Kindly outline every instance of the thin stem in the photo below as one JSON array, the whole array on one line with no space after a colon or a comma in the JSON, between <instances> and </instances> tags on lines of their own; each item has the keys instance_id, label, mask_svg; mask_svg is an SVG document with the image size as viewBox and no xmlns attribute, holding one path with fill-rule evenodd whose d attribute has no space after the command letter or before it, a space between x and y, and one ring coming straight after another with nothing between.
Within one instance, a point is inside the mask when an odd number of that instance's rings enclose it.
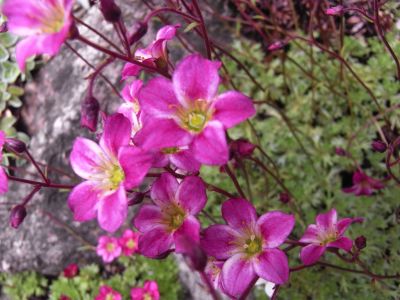
<instances>
[{"instance_id":1,"label":"thin stem","mask_svg":"<svg viewBox=\"0 0 400 300\"><path fill-rule=\"evenodd\" d=\"M213 300L219 300L220 298L217 293L215 289L207 276L204 271L199 271L200 274L203 282L205 283L211 296L212 296Z\"/></svg>"},{"instance_id":2,"label":"thin stem","mask_svg":"<svg viewBox=\"0 0 400 300\"><path fill-rule=\"evenodd\" d=\"M228 175L230 177L236 188L241 197L246 199L246 196L241 188L239 183L235 175L227 164L226 166L225 164L224 169Z\"/></svg>"},{"instance_id":3,"label":"thin stem","mask_svg":"<svg viewBox=\"0 0 400 300\"><path fill-rule=\"evenodd\" d=\"M273 293L270 299L272 300L276 300L279 292L280 291L280 287L282 286L279 285L275 285L275 288Z\"/></svg>"},{"instance_id":4,"label":"thin stem","mask_svg":"<svg viewBox=\"0 0 400 300\"><path fill-rule=\"evenodd\" d=\"M236 198L237 196L230 193L226 191L225 190L218 187L209 183L207 183L205 182L207 189L210 191L216 192L229 198Z\"/></svg>"},{"instance_id":5,"label":"thin stem","mask_svg":"<svg viewBox=\"0 0 400 300\"><path fill-rule=\"evenodd\" d=\"M42 187L43 186L38 185L36 186L35 186L31 192L26 196L21 205L25 206L33 197Z\"/></svg>"},{"instance_id":6,"label":"thin stem","mask_svg":"<svg viewBox=\"0 0 400 300\"><path fill-rule=\"evenodd\" d=\"M166 12L171 12L179 15L185 18L195 22L200 23L201 21L201 20L190 15L184 13L178 10L171 8L161 8L153 11L150 14L145 17L144 22L144 23L148 23L152 17L156 16L159 14Z\"/></svg>"},{"instance_id":7,"label":"thin stem","mask_svg":"<svg viewBox=\"0 0 400 300\"><path fill-rule=\"evenodd\" d=\"M59 184L55 184L50 182L46 183L30 180L16 177L9 175L7 175L8 179L14 181L28 184L37 186L38 185L42 187L52 188L61 189L72 189L76 186L74 185L69 185Z\"/></svg>"},{"instance_id":8,"label":"thin stem","mask_svg":"<svg viewBox=\"0 0 400 300\"><path fill-rule=\"evenodd\" d=\"M200 20L200 26L202 31L205 44L206 48L207 54L208 59L211 59L211 46L210 42L205 25L205 24L201 11L197 2L197 0L192 0L192 3L195 10Z\"/></svg>"},{"instance_id":9,"label":"thin stem","mask_svg":"<svg viewBox=\"0 0 400 300\"><path fill-rule=\"evenodd\" d=\"M39 173L42 178L44 181L44 182L48 184L50 182L48 178L45 175L28 150L26 148L25 152L27 155L29 160L34 166Z\"/></svg>"}]
</instances>

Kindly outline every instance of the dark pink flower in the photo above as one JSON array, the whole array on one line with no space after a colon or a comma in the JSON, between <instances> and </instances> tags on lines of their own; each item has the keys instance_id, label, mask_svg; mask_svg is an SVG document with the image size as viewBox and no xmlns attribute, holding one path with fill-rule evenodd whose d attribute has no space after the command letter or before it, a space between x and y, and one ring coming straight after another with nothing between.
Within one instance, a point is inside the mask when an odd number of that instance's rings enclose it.
<instances>
[{"instance_id":1,"label":"dark pink flower","mask_svg":"<svg viewBox=\"0 0 400 300\"><path fill-rule=\"evenodd\" d=\"M7 175L5 171L1 166L0 169L0 194L3 194L7 192L8 190L8 179ZM0 130L0 163L2 160L2 156L3 148L6 138L5 132Z\"/></svg>"},{"instance_id":2,"label":"dark pink flower","mask_svg":"<svg viewBox=\"0 0 400 300\"><path fill-rule=\"evenodd\" d=\"M121 294L116 291L115 291L110 287L106 285L102 285L99 290L99 294L96 296L94 300L122 300L122 298Z\"/></svg>"},{"instance_id":3,"label":"dark pink flower","mask_svg":"<svg viewBox=\"0 0 400 300\"><path fill-rule=\"evenodd\" d=\"M234 126L255 114L255 109L251 99L236 91L229 91L217 96L220 79L218 71L221 64L202 58L198 53L187 57L179 63L174 73L172 82L164 78L159 77L151 80L141 90L139 94L139 101L142 109L143 119L143 128L135 135L135 142L146 149L159 149L188 146L197 162L212 165L222 165L228 161L228 148L225 134L225 130Z\"/></svg>"},{"instance_id":4,"label":"dark pink flower","mask_svg":"<svg viewBox=\"0 0 400 300\"><path fill-rule=\"evenodd\" d=\"M63 273L64 277L68 278L72 278L76 276L79 272L79 268L77 264L71 263L73 264L68 265L63 271Z\"/></svg>"},{"instance_id":5,"label":"dark pink flower","mask_svg":"<svg viewBox=\"0 0 400 300\"><path fill-rule=\"evenodd\" d=\"M91 220L97 216L100 227L112 233L118 229L126 218L128 209L128 203L126 193L126 189L130 190L140 184L151 166L153 160L152 156L139 148L130 146L131 130L130 121L121 114L115 114L106 119L103 132L99 144L84 138L76 138L70 157L71 164L75 173L86 180L74 188L68 197L68 204L74 215L74 219L81 222Z\"/></svg>"},{"instance_id":6,"label":"dark pink flower","mask_svg":"<svg viewBox=\"0 0 400 300\"><path fill-rule=\"evenodd\" d=\"M306 266L317 262L326 250L328 248L338 248L349 252L353 243L351 239L343 236L345 231L351 223L360 221L360 218L345 218L338 221L337 218L337 213L335 209L332 209L326 213L317 215L316 224L309 225L303 236L299 241L303 243L307 243L308 245L302 248L300 255L301 260Z\"/></svg>"},{"instance_id":7,"label":"dark pink flower","mask_svg":"<svg viewBox=\"0 0 400 300\"><path fill-rule=\"evenodd\" d=\"M175 166L179 169L190 172L195 172L199 170L201 165L195 158L191 150L190 152L187 146L185 147L176 147L164 148L154 154L154 158L155 156L153 167L160 168L165 167L171 164Z\"/></svg>"},{"instance_id":8,"label":"dark pink flower","mask_svg":"<svg viewBox=\"0 0 400 300\"><path fill-rule=\"evenodd\" d=\"M342 192L348 193L352 193L356 195L356 196L360 196L364 195L368 196L373 194L375 190L379 190L384 188L384 184L380 181L376 179L370 177L365 174L362 170L359 169L353 173L353 186L348 188L344 188Z\"/></svg>"},{"instance_id":9,"label":"dark pink flower","mask_svg":"<svg viewBox=\"0 0 400 300\"><path fill-rule=\"evenodd\" d=\"M17 35L26 37L20 41L16 47L16 59L21 70L25 70L25 61L30 57L34 55L41 54L56 55L64 41L68 38L70 27L72 23L71 13L73 5L73 0L5 0L1 9L2 13L7 17L9 31Z\"/></svg>"},{"instance_id":10,"label":"dark pink flower","mask_svg":"<svg viewBox=\"0 0 400 300\"><path fill-rule=\"evenodd\" d=\"M96 248L96 253L100 256L101 256L104 262L108 263L119 257L121 255L122 249L119 243L117 238L106 236L101 236L98 240L98 244Z\"/></svg>"},{"instance_id":11,"label":"dark pink flower","mask_svg":"<svg viewBox=\"0 0 400 300\"><path fill-rule=\"evenodd\" d=\"M143 288L132 288L131 291L130 296L131 294L131 300L159 300L160 296L158 289L158 286L156 281L146 281L144 284Z\"/></svg>"},{"instance_id":12,"label":"dark pink flower","mask_svg":"<svg viewBox=\"0 0 400 300\"><path fill-rule=\"evenodd\" d=\"M175 177L168 173L163 173L153 184L151 190L151 198L155 204L143 204L134 220L135 227L143 234L139 238L139 252L148 257L155 258L167 254L175 244L175 251L179 253L184 252L185 247L179 243L181 236L192 239L195 243L199 241L200 222L195 217L203 208L207 202L205 185L199 177L187 176L180 184Z\"/></svg>"},{"instance_id":13,"label":"dark pink flower","mask_svg":"<svg viewBox=\"0 0 400 300\"><path fill-rule=\"evenodd\" d=\"M129 256L135 253L138 249L138 245L139 233L131 231L133 230L127 229L126 229L123 234L119 239L119 243L122 248L122 252L125 256Z\"/></svg>"},{"instance_id":14,"label":"dark pink flower","mask_svg":"<svg viewBox=\"0 0 400 300\"><path fill-rule=\"evenodd\" d=\"M254 206L248 201L244 199L231 199L223 203L222 208L222 216L228 225L212 225L205 230L201 241L201 245L208 255L214 257L218 260L225 261L222 268L221 278L224 292L234 298L239 298L250 286L259 277L277 284L283 284L288 280L289 274L288 260L284 252L277 248L283 243L294 227L295 221L294 216L277 211L269 212L264 214L258 218Z\"/></svg>"},{"instance_id":15,"label":"dark pink flower","mask_svg":"<svg viewBox=\"0 0 400 300\"><path fill-rule=\"evenodd\" d=\"M135 55L135 59L149 66L154 67L158 67L161 69L168 69L168 63L167 42L175 37L177 29L180 28L180 23L175 25L167 25L163 27L157 32L156 39L146 48L141 48L136 50ZM127 63L124 67L122 73L122 78L125 79L130 76L137 76L142 68L136 64Z\"/></svg>"}]
</instances>

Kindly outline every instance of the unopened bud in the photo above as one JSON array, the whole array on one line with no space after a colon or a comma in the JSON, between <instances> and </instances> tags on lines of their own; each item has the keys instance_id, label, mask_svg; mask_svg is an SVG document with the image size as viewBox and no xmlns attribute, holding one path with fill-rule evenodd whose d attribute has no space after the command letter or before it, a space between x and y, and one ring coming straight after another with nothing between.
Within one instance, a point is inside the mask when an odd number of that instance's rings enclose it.
<instances>
[{"instance_id":1,"label":"unopened bud","mask_svg":"<svg viewBox=\"0 0 400 300\"><path fill-rule=\"evenodd\" d=\"M129 36L129 44L132 45L137 42L146 34L148 30L148 26L147 23L139 22L137 24L136 22L134 29L132 30L133 32L134 33Z\"/></svg>"},{"instance_id":2,"label":"unopened bud","mask_svg":"<svg viewBox=\"0 0 400 300\"><path fill-rule=\"evenodd\" d=\"M0 33L3 33L8 32L8 26L7 22L3 22L0 26Z\"/></svg>"},{"instance_id":3,"label":"unopened bud","mask_svg":"<svg viewBox=\"0 0 400 300\"><path fill-rule=\"evenodd\" d=\"M90 131L94 132L96 129L98 121L98 116L100 108L99 101L98 103L97 99L92 96L88 95L84 100L81 105L81 126L84 127L88 128Z\"/></svg>"},{"instance_id":4,"label":"unopened bud","mask_svg":"<svg viewBox=\"0 0 400 300\"><path fill-rule=\"evenodd\" d=\"M68 34L68 38L72 40L75 39L77 39L79 36L79 30L74 21L70 26L69 32Z\"/></svg>"},{"instance_id":5,"label":"unopened bud","mask_svg":"<svg viewBox=\"0 0 400 300\"><path fill-rule=\"evenodd\" d=\"M63 271L63 273L64 277L68 278L72 278L76 276L79 272L79 268L77 264L69 264Z\"/></svg>"},{"instance_id":6,"label":"unopened bud","mask_svg":"<svg viewBox=\"0 0 400 300\"><path fill-rule=\"evenodd\" d=\"M248 157L252 155L256 147L256 146L247 140L243 138L236 140L231 142L230 147L230 149L232 153L242 157Z\"/></svg>"},{"instance_id":7,"label":"unopened bud","mask_svg":"<svg viewBox=\"0 0 400 300\"><path fill-rule=\"evenodd\" d=\"M277 41L269 45L267 49L270 51L275 51L279 50L283 48L287 45L287 43L283 41Z\"/></svg>"},{"instance_id":8,"label":"unopened bud","mask_svg":"<svg viewBox=\"0 0 400 300\"><path fill-rule=\"evenodd\" d=\"M362 236L358 236L355 240L355 245L358 250L361 250L365 248L366 247L366 243L367 241L365 236L361 235Z\"/></svg>"},{"instance_id":9,"label":"unopened bud","mask_svg":"<svg viewBox=\"0 0 400 300\"><path fill-rule=\"evenodd\" d=\"M371 143L371 147L373 151L383 153L387 150L387 146L385 142L378 140L376 140Z\"/></svg>"},{"instance_id":10,"label":"unopened bud","mask_svg":"<svg viewBox=\"0 0 400 300\"><path fill-rule=\"evenodd\" d=\"M106 21L113 23L117 22L120 20L121 16L121 9L117 5L114 0L100 0L100 9Z\"/></svg>"},{"instance_id":11,"label":"unopened bud","mask_svg":"<svg viewBox=\"0 0 400 300\"><path fill-rule=\"evenodd\" d=\"M63 294L63 295L60 296L59 300L71 300L71 298Z\"/></svg>"},{"instance_id":12,"label":"unopened bud","mask_svg":"<svg viewBox=\"0 0 400 300\"><path fill-rule=\"evenodd\" d=\"M335 154L339 156L347 156L347 153L345 149L344 151L344 149L340 147L336 147L335 150Z\"/></svg>"},{"instance_id":13,"label":"unopened bud","mask_svg":"<svg viewBox=\"0 0 400 300\"><path fill-rule=\"evenodd\" d=\"M289 202L291 198L289 194L286 192L281 192L279 195L279 200L283 203L285 204Z\"/></svg>"},{"instance_id":14,"label":"unopened bud","mask_svg":"<svg viewBox=\"0 0 400 300\"><path fill-rule=\"evenodd\" d=\"M13 228L17 229L23 221L27 214L26 209L24 205L17 205L11 210L10 219L10 224Z\"/></svg>"},{"instance_id":15,"label":"unopened bud","mask_svg":"<svg viewBox=\"0 0 400 300\"><path fill-rule=\"evenodd\" d=\"M334 15L332 16L342 15L344 11L344 7L342 5L338 5L338 6L327 8L329 9L326 9L325 13L328 15Z\"/></svg>"},{"instance_id":16,"label":"unopened bud","mask_svg":"<svg viewBox=\"0 0 400 300\"><path fill-rule=\"evenodd\" d=\"M5 146L10 150L16 153L18 153L20 154L26 151L27 148L25 143L15 138L6 138L5 142Z\"/></svg>"}]
</instances>

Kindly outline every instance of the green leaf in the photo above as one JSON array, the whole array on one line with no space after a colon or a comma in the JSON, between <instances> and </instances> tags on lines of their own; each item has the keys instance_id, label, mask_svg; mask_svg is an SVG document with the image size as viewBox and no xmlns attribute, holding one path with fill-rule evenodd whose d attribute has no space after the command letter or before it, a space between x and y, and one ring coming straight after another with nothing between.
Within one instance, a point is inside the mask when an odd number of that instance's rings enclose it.
<instances>
[{"instance_id":1,"label":"green leaf","mask_svg":"<svg viewBox=\"0 0 400 300\"><path fill-rule=\"evenodd\" d=\"M4 82L11 83L15 82L19 75L20 75L20 71L17 65L8 61L4 62L0 65L0 70L1 78Z\"/></svg>"},{"instance_id":2,"label":"green leaf","mask_svg":"<svg viewBox=\"0 0 400 300\"><path fill-rule=\"evenodd\" d=\"M8 60L9 58L9 54L7 50L4 46L0 44L0 62L4 62Z\"/></svg>"},{"instance_id":3,"label":"green leaf","mask_svg":"<svg viewBox=\"0 0 400 300\"><path fill-rule=\"evenodd\" d=\"M18 97L23 95L24 93L24 89L20 87L14 85L10 85L8 88L8 91L11 95L16 96Z\"/></svg>"},{"instance_id":4,"label":"green leaf","mask_svg":"<svg viewBox=\"0 0 400 300\"><path fill-rule=\"evenodd\" d=\"M19 98L15 97L14 97L7 102L11 107L17 108L21 107L23 103L22 102Z\"/></svg>"},{"instance_id":5,"label":"green leaf","mask_svg":"<svg viewBox=\"0 0 400 300\"><path fill-rule=\"evenodd\" d=\"M197 22L193 22L189 24L184 30L185 33L190 31L199 25L201 25Z\"/></svg>"},{"instance_id":6,"label":"green leaf","mask_svg":"<svg viewBox=\"0 0 400 300\"><path fill-rule=\"evenodd\" d=\"M18 37L9 33L0 33L0 44L7 48L14 46L18 39Z\"/></svg>"}]
</instances>

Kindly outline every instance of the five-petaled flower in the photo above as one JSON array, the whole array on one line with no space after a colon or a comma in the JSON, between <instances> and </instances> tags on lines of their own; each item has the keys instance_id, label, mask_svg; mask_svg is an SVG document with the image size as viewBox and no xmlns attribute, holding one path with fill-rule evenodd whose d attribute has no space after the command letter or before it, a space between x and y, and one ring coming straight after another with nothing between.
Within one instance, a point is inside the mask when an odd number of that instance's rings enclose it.
<instances>
[{"instance_id":1,"label":"five-petaled flower","mask_svg":"<svg viewBox=\"0 0 400 300\"><path fill-rule=\"evenodd\" d=\"M312 224L308 226L303 236L299 241L303 243L309 244L301 249L300 258L305 265L316 263L326 250L328 248L338 248L346 251L350 251L353 244L352 240L344 236L344 233L350 224L354 222L359 222L363 220L360 218L345 218L338 221L337 218L337 213L335 209L332 209L326 213L320 214L316 217L316 224Z\"/></svg>"},{"instance_id":2,"label":"five-petaled flower","mask_svg":"<svg viewBox=\"0 0 400 300\"><path fill-rule=\"evenodd\" d=\"M8 190L8 178L6 173L2 166L1 168L0 166L0 194L3 194L7 192ZM2 161L2 157L3 147L5 142L6 136L4 132L0 130L0 162Z\"/></svg>"},{"instance_id":3,"label":"five-petaled flower","mask_svg":"<svg viewBox=\"0 0 400 300\"><path fill-rule=\"evenodd\" d=\"M122 298L121 294L114 290L110 287L106 285L102 285L99 290L99 294L95 297L95 300L122 300Z\"/></svg>"},{"instance_id":4,"label":"five-petaled flower","mask_svg":"<svg viewBox=\"0 0 400 300\"><path fill-rule=\"evenodd\" d=\"M231 199L222 203L222 216L228 225L212 225L205 230L201 241L201 245L207 254L219 260L225 261L222 267L221 276L223 291L227 294L234 298L239 298L255 281L259 277L277 284L283 284L288 280L289 274L288 260L284 252L277 248L283 243L294 227L295 221L294 216L277 211L269 212L264 214L258 218L254 206L248 201L244 199Z\"/></svg>"},{"instance_id":5,"label":"five-petaled flower","mask_svg":"<svg viewBox=\"0 0 400 300\"><path fill-rule=\"evenodd\" d=\"M357 196L364 196L362 195L368 196L373 195L374 191L382 189L386 186L380 181L376 179L372 178L365 174L362 170L358 169L354 172L352 179L353 181L353 186L346 188L343 189L343 192L348 193L352 193L356 195Z\"/></svg>"},{"instance_id":6,"label":"five-petaled flower","mask_svg":"<svg viewBox=\"0 0 400 300\"><path fill-rule=\"evenodd\" d=\"M198 53L187 57L179 63L173 74L172 82L164 78L158 77L151 80L139 91L139 100L143 115L143 127L135 136L135 142L146 149L161 149L166 148L188 146L195 159L201 163L212 165L224 165L228 160L228 147L225 134L225 130L234 126L255 114L255 109L251 99L236 91L230 91L217 95L220 79L218 72L221 62L215 62L202 58Z\"/></svg>"},{"instance_id":7,"label":"five-petaled flower","mask_svg":"<svg viewBox=\"0 0 400 300\"><path fill-rule=\"evenodd\" d=\"M116 231L126 218L128 209L126 191L138 186L142 181L151 166L153 159L151 155L137 147L130 146L131 132L130 121L121 114L115 114L106 119L103 133L98 144L85 138L76 138L70 158L73 171L86 180L74 188L68 197L68 204L74 214L74 219L81 222L93 219L97 216L101 228L110 232Z\"/></svg>"},{"instance_id":8,"label":"five-petaled flower","mask_svg":"<svg viewBox=\"0 0 400 300\"><path fill-rule=\"evenodd\" d=\"M138 249L138 245L139 233L133 231L129 229L126 229L123 234L119 239L119 243L122 249L122 253L126 256L129 256L135 253Z\"/></svg>"},{"instance_id":9,"label":"five-petaled flower","mask_svg":"<svg viewBox=\"0 0 400 300\"><path fill-rule=\"evenodd\" d=\"M108 236L101 236L98 240L98 244L96 248L96 253L102 258L104 262L109 263L120 256L122 251L122 249L117 238L112 237Z\"/></svg>"},{"instance_id":10,"label":"five-petaled flower","mask_svg":"<svg viewBox=\"0 0 400 300\"><path fill-rule=\"evenodd\" d=\"M56 55L64 41L68 38L72 20L71 13L74 0L6 0L3 5L1 11L7 18L9 31L17 35L26 37L20 41L16 47L16 59L21 70L25 70L25 63L28 58L34 55L41 54Z\"/></svg>"},{"instance_id":11,"label":"five-petaled flower","mask_svg":"<svg viewBox=\"0 0 400 300\"><path fill-rule=\"evenodd\" d=\"M205 186L203 182L199 177L187 176L180 184L175 177L168 173L163 173L153 184L151 190L151 198L155 204L143 204L134 220L134 225L142 234L139 238L139 252L145 256L153 258L160 257L168 253L174 245L176 253L181 253L185 251L185 246L179 242L188 238L195 242L199 241L200 224L195 215L199 213L204 207L207 200ZM185 239L180 238L185 236Z\"/></svg>"},{"instance_id":12,"label":"five-petaled flower","mask_svg":"<svg viewBox=\"0 0 400 300\"><path fill-rule=\"evenodd\" d=\"M143 288L132 288L131 291L130 296L131 294L131 300L159 300L160 296L158 289L158 286L156 281L145 281Z\"/></svg>"}]
</instances>

